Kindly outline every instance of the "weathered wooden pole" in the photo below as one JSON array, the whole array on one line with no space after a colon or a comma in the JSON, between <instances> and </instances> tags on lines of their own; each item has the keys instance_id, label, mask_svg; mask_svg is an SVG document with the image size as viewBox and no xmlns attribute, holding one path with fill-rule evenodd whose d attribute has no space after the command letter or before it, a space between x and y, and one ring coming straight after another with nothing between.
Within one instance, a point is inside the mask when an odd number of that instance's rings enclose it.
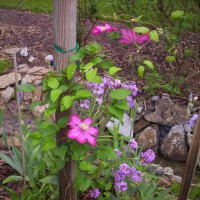
<instances>
[{"instance_id":1,"label":"weathered wooden pole","mask_svg":"<svg viewBox=\"0 0 200 200\"><path fill-rule=\"evenodd\" d=\"M198 120L197 122L195 131L193 136L192 141L189 152L186 164L186 167L184 173L183 179L181 185L180 193L178 199L179 200L187 200L190 188L195 171L198 158L198 154L200 149L200 111L199 114Z\"/></svg>"},{"instance_id":2,"label":"weathered wooden pole","mask_svg":"<svg viewBox=\"0 0 200 200\"><path fill-rule=\"evenodd\" d=\"M54 0L54 21L53 25L54 35L54 60L55 70L58 72L62 70L63 68L67 67L69 58L71 54L76 50L76 20L77 0ZM77 199L75 190L73 188L73 184L75 177L75 164L70 158L69 160L59 174L59 190L60 200L75 200ZM61 129L57 136L57 144L66 144L66 135L67 129ZM64 114L57 111L56 116L57 120L64 115L69 115L74 112L74 106Z\"/></svg>"}]
</instances>

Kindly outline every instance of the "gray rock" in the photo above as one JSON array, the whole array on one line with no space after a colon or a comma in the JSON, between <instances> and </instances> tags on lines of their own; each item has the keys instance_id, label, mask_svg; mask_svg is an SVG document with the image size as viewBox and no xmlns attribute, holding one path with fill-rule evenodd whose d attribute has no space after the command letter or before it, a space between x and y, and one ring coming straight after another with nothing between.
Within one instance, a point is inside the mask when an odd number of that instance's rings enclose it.
<instances>
[{"instance_id":1,"label":"gray rock","mask_svg":"<svg viewBox=\"0 0 200 200\"><path fill-rule=\"evenodd\" d=\"M22 80L21 84L32 83L32 76L28 75L27 75L23 77Z\"/></svg>"},{"instance_id":2,"label":"gray rock","mask_svg":"<svg viewBox=\"0 0 200 200\"><path fill-rule=\"evenodd\" d=\"M7 89L3 91L1 95L2 101L6 103L10 101L14 96L15 91L14 90L12 87L7 87L9 88L5 88Z\"/></svg>"},{"instance_id":3,"label":"gray rock","mask_svg":"<svg viewBox=\"0 0 200 200\"><path fill-rule=\"evenodd\" d=\"M29 70L27 73L28 74L33 74L38 73L36 74L42 75L47 74L49 71L50 70L43 67L34 67L30 69Z\"/></svg>"},{"instance_id":4,"label":"gray rock","mask_svg":"<svg viewBox=\"0 0 200 200\"><path fill-rule=\"evenodd\" d=\"M163 139L160 149L160 151L163 156L164 157L171 160L180 161L186 161L188 153L188 149L185 136L185 132L183 126L184 125L177 125L172 127L168 135Z\"/></svg>"},{"instance_id":5,"label":"gray rock","mask_svg":"<svg viewBox=\"0 0 200 200\"><path fill-rule=\"evenodd\" d=\"M4 49L4 52L8 54L14 54L20 51L22 49L20 48L14 47L16 48L12 48Z\"/></svg>"},{"instance_id":6,"label":"gray rock","mask_svg":"<svg viewBox=\"0 0 200 200\"><path fill-rule=\"evenodd\" d=\"M149 122L143 118L139 119L141 120L135 122L134 129L134 133L137 133L143 129L149 126L150 126L150 122Z\"/></svg>"},{"instance_id":7,"label":"gray rock","mask_svg":"<svg viewBox=\"0 0 200 200\"><path fill-rule=\"evenodd\" d=\"M131 121L130 117L129 117L125 112L122 120L124 124L121 124L119 120L115 118L111 118L111 122L110 120L106 125L106 127L111 129L112 131L114 128L114 126L118 126L118 124L120 124L119 127L119 134L126 136L133 137L133 133Z\"/></svg>"},{"instance_id":8,"label":"gray rock","mask_svg":"<svg viewBox=\"0 0 200 200\"><path fill-rule=\"evenodd\" d=\"M26 67L25 67L18 69L18 72L22 74L24 74L28 72L29 68L27 65Z\"/></svg>"},{"instance_id":9,"label":"gray rock","mask_svg":"<svg viewBox=\"0 0 200 200\"><path fill-rule=\"evenodd\" d=\"M142 131L137 134L136 139L138 143L139 146L143 147L143 151L145 151L149 149L153 149L156 153L157 151L159 140L159 134L158 125L153 125L151 126L146 128Z\"/></svg>"},{"instance_id":10,"label":"gray rock","mask_svg":"<svg viewBox=\"0 0 200 200\"><path fill-rule=\"evenodd\" d=\"M174 173L173 169L169 167L165 167L164 170L164 174L170 178L173 178L174 174Z\"/></svg>"},{"instance_id":11,"label":"gray rock","mask_svg":"<svg viewBox=\"0 0 200 200\"><path fill-rule=\"evenodd\" d=\"M170 95L167 93L163 93L162 95L162 99L170 99Z\"/></svg>"},{"instance_id":12,"label":"gray rock","mask_svg":"<svg viewBox=\"0 0 200 200\"><path fill-rule=\"evenodd\" d=\"M143 108L144 107L138 107L137 112L138 113L140 114L142 112Z\"/></svg>"},{"instance_id":13,"label":"gray rock","mask_svg":"<svg viewBox=\"0 0 200 200\"><path fill-rule=\"evenodd\" d=\"M159 100L159 96L153 96L151 99L151 101L156 102Z\"/></svg>"},{"instance_id":14,"label":"gray rock","mask_svg":"<svg viewBox=\"0 0 200 200\"><path fill-rule=\"evenodd\" d=\"M182 108L176 104L175 104L169 99L161 99L159 100L158 100L157 104L155 107L155 112L145 115L145 119L150 122L152 122L165 125L172 126L179 124L183 124L187 122L189 119L189 117L186 109Z\"/></svg>"},{"instance_id":15,"label":"gray rock","mask_svg":"<svg viewBox=\"0 0 200 200\"><path fill-rule=\"evenodd\" d=\"M22 48L20 52L20 55L24 57L27 57L28 55L28 48L26 47L24 48Z\"/></svg>"},{"instance_id":16,"label":"gray rock","mask_svg":"<svg viewBox=\"0 0 200 200\"><path fill-rule=\"evenodd\" d=\"M19 69L29 67L27 64L21 64L16 67Z\"/></svg>"},{"instance_id":17,"label":"gray rock","mask_svg":"<svg viewBox=\"0 0 200 200\"><path fill-rule=\"evenodd\" d=\"M44 105L40 106L36 106L33 110L32 113L34 117L39 118L40 117L43 112L44 114L44 112L48 106L49 105Z\"/></svg>"},{"instance_id":18,"label":"gray rock","mask_svg":"<svg viewBox=\"0 0 200 200\"><path fill-rule=\"evenodd\" d=\"M188 124L184 124L184 128L186 133L191 133L192 132L192 128L190 124L186 123Z\"/></svg>"},{"instance_id":19,"label":"gray rock","mask_svg":"<svg viewBox=\"0 0 200 200\"><path fill-rule=\"evenodd\" d=\"M178 183L181 183L182 181L182 177L174 175L172 179L174 181Z\"/></svg>"},{"instance_id":20,"label":"gray rock","mask_svg":"<svg viewBox=\"0 0 200 200\"><path fill-rule=\"evenodd\" d=\"M11 85L15 84L15 76L14 72L12 73L1 76L0 77L0 89L3 89ZM21 76L18 72L17 77L18 75L18 81L22 80L21 79Z\"/></svg>"}]
</instances>

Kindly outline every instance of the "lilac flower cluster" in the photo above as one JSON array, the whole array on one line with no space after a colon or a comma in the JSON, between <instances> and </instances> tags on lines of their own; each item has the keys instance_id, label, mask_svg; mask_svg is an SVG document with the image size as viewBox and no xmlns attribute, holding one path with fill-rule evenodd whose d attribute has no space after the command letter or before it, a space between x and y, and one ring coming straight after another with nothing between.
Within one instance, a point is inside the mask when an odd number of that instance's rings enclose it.
<instances>
[{"instance_id":1,"label":"lilac flower cluster","mask_svg":"<svg viewBox=\"0 0 200 200\"><path fill-rule=\"evenodd\" d=\"M80 107L85 109L89 109L89 103L90 103L89 99L85 99L87 100L82 100L80 103Z\"/></svg>"},{"instance_id":2,"label":"lilac flower cluster","mask_svg":"<svg viewBox=\"0 0 200 200\"><path fill-rule=\"evenodd\" d=\"M129 106L131 109L134 108L135 104L134 101L136 97L137 96L139 91L135 83L136 82L130 81L128 82L126 82L122 84L122 88L125 88L130 90L133 92L128 96L126 97L128 98L126 98L128 102Z\"/></svg>"},{"instance_id":3,"label":"lilac flower cluster","mask_svg":"<svg viewBox=\"0 0 200 200\"><path fill-rule=\"evenodd\" d=\"M116 152L117 157L120 157L122 153L121 152L119 149L114 149L115 154Z\"/></svg>"},{"instance_id":4,"label":"lilac flower cluster","mask_svg":"<svg viewBox=\"0 0 200 200\"><path fill-rule=\"evenodd\" d=\"M193 114L192 118L189 120L189 124L193 127L195 124L198 118L198 114Z\"/></svg>"},{"instance_id":5,"label":"lilac flower cluster","mask_svg":"<svg viewBox=\"0 0 200 200\"><path fill-rule=\"evenodd\" d=\"M135 151L138 147L138 143L134 140L136 139L130 139L130 140L128 144L128 146L132 149L130 150Z\"/></svg>"},{"instance_id":6,"label":"lilac flower cluster","mask_svg":"<svg viewBox=\"0 0 200 200\"><path fill-rule=\"evenodd\" d=\"M148 165L149 164L155 160L155 152L153 150L149 149L145 152L142 152L141 156L144 160L142 164L144 166Z\"/></svg>"},{"instance_id":7,"label":"lilac flower cluster","mask_svg":"<svg viewBox=\"0 0 200 200\"><path fill-rule=\"evenodd\" d=\"M127 179L131 181L140 182L142 179L142 175L141 171L137 170L133 167L131 167L126 163L122 163L119 167L117 171L114 171L113 169L113 173L115 180L115 186L117 189L119 193L126 191L128 188L127 181L126 181Z\"/></svg>"},{"instance_id":8,"label":"lilac flower cluster","mask_svg":"<svg viewBox=\"0 0 200 200\"><path fill-rule=\"evenodd\" d=\"M90 192L90 196L91 198L95 198L99 197L100 193L99 189L97 189L99 188L95 189Z\"/></svg>"}]
</instances>

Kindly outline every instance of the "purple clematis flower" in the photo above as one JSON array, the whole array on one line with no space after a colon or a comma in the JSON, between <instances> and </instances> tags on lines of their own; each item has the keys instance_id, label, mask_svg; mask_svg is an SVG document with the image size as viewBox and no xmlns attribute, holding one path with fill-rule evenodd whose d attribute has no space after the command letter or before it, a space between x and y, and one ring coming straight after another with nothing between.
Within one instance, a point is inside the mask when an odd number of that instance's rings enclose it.
<instances>
[{"instance_id":1,"label":"purple clematis flower","mask_svg":"<svg viewBox=\"0 0 200 200\"><path fill-rule=\"evenodd\" d=\"M115 31L118 29L116 27L112 27L107 23L105 23L104 26L99 26L99 25L94 27L91 32L92 32L93 35L97 35L102 33L103 32L110 32Z\"/></svg>"},{"instance_id":2,"label":"purple clematis flower","mask_svg":"<svg viewBox=\"0 0 200 200\"><path fill-rule=\"evenodd\" d=\"M139 35L135 32L132 30L126 29L122 29L122 38L120 39L120 43L123 43L128 45L132 43L136 43L141 45L142 44L149 41L150 39L148 34L145 34Z\"/></svg>"},{"instance_id":3,"label":"purple clematis flower","mask_svg":"<svg viewBox=\"0 0 200 200\"><path fill-rule=\"evenodd\" d=\"M82 144L86 143L87 141L91 146L95 146L96 144L96 139L98 135L98 128L95 128L91 126L93 119L91 118L87 118L82 121L81 120L79 116L80 115L74 114L73 113L70 117L68 125L70 129L68 130L67 135L68 137L72 139L76 139L76 141Z\"/></svg>"}]
</instances>

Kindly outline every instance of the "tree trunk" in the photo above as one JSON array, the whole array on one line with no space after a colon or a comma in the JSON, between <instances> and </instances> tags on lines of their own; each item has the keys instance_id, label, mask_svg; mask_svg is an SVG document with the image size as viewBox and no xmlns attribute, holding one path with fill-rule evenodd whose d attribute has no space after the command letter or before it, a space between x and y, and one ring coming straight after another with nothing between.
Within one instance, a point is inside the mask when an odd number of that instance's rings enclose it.
<instances>
[{"instance_id":1,"label":"tree trunk","mask_svg":"<svg viewBox=\"0 0 200 200\"><path fill-rule=\"evenodd\" d=\"M73 53L72 48L75 52L76 42L76 18L77 0L54 0L54 22L53 26L54 34L54 63L55 69L58 73L64 68L68 66L69 55ZM69 160L59 174L59 194L61 200L75 200L77 199L75 190L73 188L73 184L75 177L75 164L70 158ZM61 129L57 135L57 144L66 144L66 135L67 129ZM74 106L65 113L61 113L57 110L56 116L56 120L65 115L65 116L74 113Z\"/></svg>"}]
</instances>

